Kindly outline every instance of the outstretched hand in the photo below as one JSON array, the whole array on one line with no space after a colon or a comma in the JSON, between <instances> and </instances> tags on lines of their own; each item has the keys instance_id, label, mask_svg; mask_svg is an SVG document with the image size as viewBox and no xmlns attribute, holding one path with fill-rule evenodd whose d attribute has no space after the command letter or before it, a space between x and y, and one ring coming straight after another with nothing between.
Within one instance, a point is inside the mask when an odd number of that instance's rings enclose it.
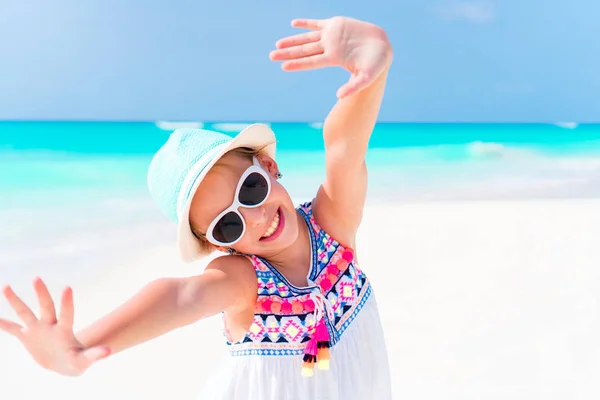
<instances>
[{"instance_id":1,"label":"outstretched hand","mask_svg":"<svg viewBox=\"0 0 600 400\"><path fill-rule=\"evenodd\" d=\"M337 90L337 95L340 99L355 93L369 86L391 63L392 53L391 47L384 30L373 24L345 17L335 17L322 20L306 19L297 19L292 21L292 27L309 29L311 31L281 39L276 44L277 49L271 52L270 57L273 61L283 61L282 68L287 71L296 71L338 66L345 68L352 74L349 81Z\"/></svg>"},{"instance_id":2,"label":"outstretched hand","mask_svg":"<svg viewBox=\"0 0 600 400\"><path fill-rule=\"evenodd\" d=\"M95 362L107 356L111 352L105 347L95 347L86 349L76 339L73 331L74 313L72 289L66 288L62 294L60 315L57 317L55 306L52 298L46 286L42 280L38 278L34 281L34 287L39 303L39 319L34 313L13 291L9 286L3 288L3 293L10 305L24 325L0 318L0 329L16 337L23 345L37 363L43 367L63 375L73 376L80 375Z\"/></svg>"}]
</instances>

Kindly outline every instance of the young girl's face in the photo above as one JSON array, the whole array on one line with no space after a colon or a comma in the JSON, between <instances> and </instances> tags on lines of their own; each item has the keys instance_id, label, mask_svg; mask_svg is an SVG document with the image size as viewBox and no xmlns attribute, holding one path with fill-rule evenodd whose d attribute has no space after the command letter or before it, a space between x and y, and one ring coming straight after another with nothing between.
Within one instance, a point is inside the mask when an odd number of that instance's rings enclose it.
<instances>
[{"instance_id":1,"label":"young girl's face","mask_svg":"<svg viewBox=\"0 0 600 400\"><path fill-rule=\"evenodd\" d=\"M261 154L258 159L270 182L271 190L266 200L260 206L251 208L240 206L237 211L242 215L246 226L244 234L236 243L230 246L218 246L223 251L230 247L241 253L251 254L267 257L275 255L295 242L299 231L297 214L291 198L284 188L275 178L278 168L274 160ZM253 163L247 156L234 152L230 152L221 158L217 164L210 170L199 187L192 201L190 212L190 221L195 230L199 231L206 235L212 221L233 203L236 195L236 189L244 173Z\"/></svg>"}]
</instances>

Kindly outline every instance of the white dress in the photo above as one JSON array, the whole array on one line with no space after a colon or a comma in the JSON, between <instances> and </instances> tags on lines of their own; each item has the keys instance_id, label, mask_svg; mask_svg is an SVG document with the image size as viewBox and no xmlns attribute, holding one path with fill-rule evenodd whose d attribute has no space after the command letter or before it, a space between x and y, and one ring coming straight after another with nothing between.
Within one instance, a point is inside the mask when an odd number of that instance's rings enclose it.
<instances>
[{"instance_id":1,"label":"white dress","mask_svg":"<svg viewBox=\"0 0 600 400\"><path fill-rule=\"evenodd\" d=\"M254 321L244 339L234 343L227 342L230 354L199 394L198 399L217 400L360 400L368 399L391 400L391 381L385 341L374 293L368 278L358 267L352 250L344 248L319 227L312 216L311 202L297 208L308 224L313 250L313 264L309 274L309 287L300 288L292 285L265 259L249 256L256 270L258 281L258 293ZM330 349L319 352L315 351L318 343Z\"/></svg>"}]
</instances>

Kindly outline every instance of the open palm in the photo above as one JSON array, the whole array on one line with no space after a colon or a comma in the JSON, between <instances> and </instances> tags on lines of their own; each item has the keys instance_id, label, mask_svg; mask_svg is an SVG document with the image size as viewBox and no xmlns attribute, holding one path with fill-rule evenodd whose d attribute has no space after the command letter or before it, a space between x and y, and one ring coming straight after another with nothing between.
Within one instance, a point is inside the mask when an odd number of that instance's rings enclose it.
<instances>
[{"instance_id":1,"label":"open palm","mask_svg":"<svg viewBox=\"0 0 600 400\"><path fill-rule=\"evenodd\" d=\"M281 39L276 44L277 49L271 52L270 56L273 61L283 61L282 68L287 71L297 71L335 66L339 66L348 70L351 74L349 81L338 90L337 97L342 98L357 92L370 85L389 65L391 61L391 47L386 34L380 27L366 22L344 17L335 17L322 20L306 19L297 19L292 21L292 27L309 29L311 31Z\"/></svg>"},{"instance_id":2,"label":"open palm","mask_svg":"<svg viewBox=\"0 0 600 400\"><path fill-rule=\"evenodd\" d=\"M64 290L62 295L60 315L57 317L54 303L43 281L38 278L34 282L34 288L39 302L40 312L39 319L34 313L13 291L8 285L3 290L3 294L24 325L0 318L0 329L16 337L23 345L37 363L43 367L63 375L71 376L80 375L93 363L109 354L109 350L104 347L97 347L86 349L77 341L73 332L74 311L72 290L68 288Z\"/></svg>"}]
</instances>

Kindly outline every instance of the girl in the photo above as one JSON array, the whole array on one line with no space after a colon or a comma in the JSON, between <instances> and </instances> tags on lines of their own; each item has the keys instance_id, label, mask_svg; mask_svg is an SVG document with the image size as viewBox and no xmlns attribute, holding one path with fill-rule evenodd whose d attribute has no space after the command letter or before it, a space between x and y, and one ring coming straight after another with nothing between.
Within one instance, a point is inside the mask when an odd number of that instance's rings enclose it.
<instances>
[{"instance_id":1,"label":"girl","mask_svg":"<svg viewBox=\"0 0 600 400\"><path fill-rule=\"evenodd\" d=\"M176 130L154 156L148 172L149 190L162 211L179 224L178 243L183 259L190 262L217 250L227 253L211 261L202 274L194 277L161 279L148 284L128 302L80 332L73 333L73 296L69 287L63 291L59 316L45 284L38 278L33 283L40 305L39 317L7 286L2 292L24 325L0 319L0 328L19 339L34 359L43 367L64 375L80 375L98 360L201 319L222 312L230 355L218 376L203 390L202 399L374 399L383 400L391 398L389 367L376 301L370 282L357 263L355 236L361 221L367 186L366 154L368 142L377 117L393 52L384 30L372 24L348 18L336 17L324 20L293 20L292 26L310 31L279 40L270 56L273 61L283 61L282 68L291 72L339 65L351 72L351 79L337 91L338 100L322 127L326 151L326 176L313 201L296 207L278 180L281 176L275 157L275 137L267 125L252 125L234 138L215 132L189 129Z\"/></svg>"}]
</instances>

